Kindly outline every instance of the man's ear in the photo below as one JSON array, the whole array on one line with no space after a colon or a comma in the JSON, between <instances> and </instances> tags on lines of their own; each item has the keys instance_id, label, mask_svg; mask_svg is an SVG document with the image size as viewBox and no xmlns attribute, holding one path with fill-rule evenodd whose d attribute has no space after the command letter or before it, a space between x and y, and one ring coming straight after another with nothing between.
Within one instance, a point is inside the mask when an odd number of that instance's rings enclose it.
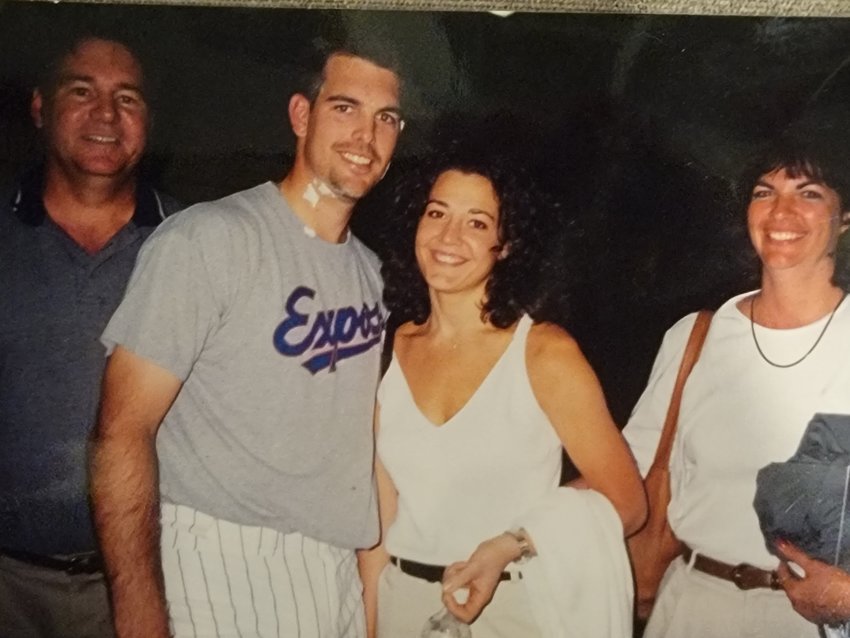
<instances>
[{"instance_id":1,"label":"man's ear","mask_svg":"<svg viewBox=\"0 0 850 638\"><path fill-rule=\"evenodd\" d=\"M840 223L841 223L839 231L840 233L844 233L850 226L850 210L844 211L840 214Z\"/></svg>"},{"instance_id":2,"label":"man's ear","mask_svg":"<svg viewBox=\"0 0 850 638\"><path fill-rule=\"evenodd\" d=\"M44 124L43 114L44 102L42 95L39 89L35 89L32 95L30 107L30 113L33 121L36 128L41 129Z\"/></svg>"},{"instance_id":3,"label":"man's ear","mask_svg":"<svg viewBox=\"0 0 850 638\"><path fill-rule=\"evenodd\" d=\"M290 99L288 109L288 113L292 129L295 135L300 138L306 136L311 109L311 104L307 97L299 93L295 93Z\"/></svg>"}]
</instances>

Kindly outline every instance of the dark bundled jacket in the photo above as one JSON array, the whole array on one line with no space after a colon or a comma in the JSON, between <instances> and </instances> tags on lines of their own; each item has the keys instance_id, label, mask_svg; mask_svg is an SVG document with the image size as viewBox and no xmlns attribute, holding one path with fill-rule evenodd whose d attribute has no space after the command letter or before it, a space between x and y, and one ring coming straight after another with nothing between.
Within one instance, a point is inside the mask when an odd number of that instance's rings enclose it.
<instances>
[{"instance_id":1,"label":"dark bundled jacket","mask_svg":"<svg viewBox=\"0 0 850 638\"><path fill-rule=\"evenodd\" d=\"M809 423L797 451L788 461L770 464L759 471L754 505L768 550L775 553L774 542L779 539L787 540L799 547L811 556L850 571L850 415L816 414Z\"/></svg>"}]
</instances>

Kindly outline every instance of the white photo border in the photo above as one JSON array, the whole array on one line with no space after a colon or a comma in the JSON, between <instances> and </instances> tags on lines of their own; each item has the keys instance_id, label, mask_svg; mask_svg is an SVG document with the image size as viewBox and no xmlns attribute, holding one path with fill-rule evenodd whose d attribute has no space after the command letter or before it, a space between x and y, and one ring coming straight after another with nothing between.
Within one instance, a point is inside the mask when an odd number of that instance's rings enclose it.
<instances>
[{"instance_id":1,"label":"white photo border","mask_svg":"<svg viewBox=\"0 0 850 638\"><path fill-rule=\"evenodd\" d=\"M349 9L431 11L506 11L627 14L673 14L719 16L831 17L850 17L850 2L843 0L724 0L458 0L95 0L95 4L179 5L186 6L321 9ZM92 0L65 0L72 3L92 3Z\"/></svg>"}]
</instances>

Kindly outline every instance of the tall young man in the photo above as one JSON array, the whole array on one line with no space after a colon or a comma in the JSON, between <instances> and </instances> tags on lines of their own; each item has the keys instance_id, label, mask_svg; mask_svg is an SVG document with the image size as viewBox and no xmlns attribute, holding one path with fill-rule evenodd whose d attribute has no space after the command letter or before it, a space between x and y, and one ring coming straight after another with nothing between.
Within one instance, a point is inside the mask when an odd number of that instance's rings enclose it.
<instances>
[{"instance_id":1,"label":"tall young man","mask_svg":"<svg viewBox=\"0 0 850 638\"><path fill-rule=\"evenodd\" d=\"M364 632L363 610L354 549L376 543L378 530L371 472L372 450L371 422L383 323L380 280L376 258L347 229L354 204L384 176L401 130L399 77L383 59L351 48L331 52L313 82L289 101L289 117L297 139L294 166L280 184L266 183L215 202L192 207L164 225L143 248L126 296L102 337L112 353L108 361L92 462L93 504L108 571L118 635L155 638L174 635L361 636Z\"/></svg>"}]
</instances>

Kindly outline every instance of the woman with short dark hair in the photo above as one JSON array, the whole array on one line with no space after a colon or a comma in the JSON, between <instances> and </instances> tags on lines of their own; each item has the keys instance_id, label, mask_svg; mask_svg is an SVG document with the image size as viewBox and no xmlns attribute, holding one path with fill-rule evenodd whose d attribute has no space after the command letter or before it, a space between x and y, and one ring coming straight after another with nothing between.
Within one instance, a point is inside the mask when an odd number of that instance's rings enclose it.
<instances>
[{"instance_id":1,"label":"woman with short dark hair","mask_svg":"<svg viewBox=\"0 0 850 638\"><path fill-rule=\"evenodd\" d=\"M776 548L767 548L753 506L757 470L772 462L784 461L795 452L807 424L815 412L850 413L850 304L846 301L843 236L850 221L845 177L849 168L825 146L806 142L781 142L762 155L741 183L746 200L748 234L760 264L761 288L728 299L715 313L700 357L686 384L670 463L672 497L667 514L673 531L685 546L684 556L673 561L664 578L644 636L651 638L730 638L752 636L799 638L818 635L818 628L796 613L782 588L792 591L795 585L787 568L781 568ZM674 325L665 336L647 386L624 431L644 475L652 462L682 352L696 316L691 314Z\"/></svg>"}]
</instances>

